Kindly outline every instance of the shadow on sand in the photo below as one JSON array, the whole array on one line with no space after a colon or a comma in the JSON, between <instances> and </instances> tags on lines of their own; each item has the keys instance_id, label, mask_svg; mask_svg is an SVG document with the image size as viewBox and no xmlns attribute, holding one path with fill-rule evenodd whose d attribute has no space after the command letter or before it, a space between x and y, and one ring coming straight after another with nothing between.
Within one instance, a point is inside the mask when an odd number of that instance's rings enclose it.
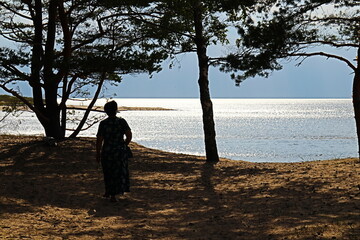
<instances>
[{"instance_id":1,"label":"shadow on sand","mask_svg":"<svg viewBox=\"0 0 360 240\"><path fill-rule=\"evenodd\" d=\"M0 214L6 219L20 215L38 216L37 221L45 223L51 222L53 229L37 229L44 234L67 239L73 237L83 238L136 239L332 239L359 239L360 205L359 199L358 178L351 173L331 172L324 176L309 164L257 164L242 162L223 161L215 165L206 163L202 157L180 155L149 149L133 144L134 157L130 163L132 187L129 195L124 196L115 204L101 198L103 187L101 171L94 161L94 139L78 139L61 142L57 147L46 146L40 139L33 137L20 137L2 136L0 168ZM338 185L338 181L347 181L348 187ZM12 226L4 226L0 221L0 226L10 230Z\"/></svg>"}]
</instances>

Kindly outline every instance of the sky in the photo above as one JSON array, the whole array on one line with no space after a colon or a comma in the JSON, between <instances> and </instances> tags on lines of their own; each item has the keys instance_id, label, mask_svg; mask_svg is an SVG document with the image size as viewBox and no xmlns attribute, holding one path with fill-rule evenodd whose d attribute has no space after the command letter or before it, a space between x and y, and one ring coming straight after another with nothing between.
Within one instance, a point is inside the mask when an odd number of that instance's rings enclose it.
<instances>
[{"instance_id":1,"label":"sky","mask_svg":"<svg viewBox=\"0 0 360 240\"><path fill-rule=\"evenodd\" d=\"M240 87L236 87L234 82L228 74L220 72L217 68L211 68L209 74L211 97L214 98L351 98L352 83L353 77L352 70L342 62L321 57L313 57L305 60L300 66L295 66L297 61L286 62L282 70L274 72L268 78L258 77L248 79L241 83ZM130 76L125 76L121 84L115 89L110 90L116 93L116 97L135 98L139 98L143 97L148 98L195 98L199 97L199 88L197 83L198 75L197 62L195 54L189 54L178 57L179 64L171 69L168 68L169 62L165 62L163 67L164 69L161 73L154 74L152 78L145 74ZM344 52L343 55L347 55L351 58L356 53L348 52Z\"/></svg>"},{"instance_id":2,"label":"sky","mask_svg":"<svg viewBox=\"0 0 360 240\"><path fill-rule=\"evenodd\" d=\"M258 77L248 79L243 82L240 87L236 87L228 74L222 73L216 68L210 68L209 78L210 82L211 98L351 98L353 74L352 70L344 63L337 60L327 59L323 57L318 56L308 58L298 67L294 65L298 62L294 61L283 63L283 69L272 73L268 78ZM171 69L169 69L169 61L163 62L163 71L156 73L150 78L147 74L143 74L123 76L123 81L116 87L110 87L105 96L111 96L115 93L117 98L199 98L199 88L197 83L198 75L197 59L195 53L190 53L177 56L178 63ZM221 47L211 47L209 51L209 57L219 57L223 48ZM357 53L354 51L341 50L340 55L350 59L355 59ZM229 29L229 37L230 42L234 42L237 37L235 29ZM25 96L31 96L31 92L29 88L21 87L22 91ZM9 44L6 40L0 38L0 46L5 46ZM6 93L0 89L0 94ZM328 11L335 11L331 7ZM324 12L324 7L320 9Z\"/></svg>"},{"instance_id":3,"label":"sky","mask_svg":"<svg viewBox=\"0 0 360 240\"><path fill-rule=\"evenodd\" d=\"M337 60L329 59L319 56L307 58L299 67L295 65L300 61L294 61L284 62L282 70L273 72L268 78L258 77L246 79L238 88L228 74L220 72L217 68L210 68L209 76L211 97L214 98L351 98L353 75L352 70L344 63ZM123 76L123 81L116 87L110 87L106 93L105 97L130 98L199 98L197 57L195 53L187 53L189 54L178 55L176 65L169 70L170 61L165 61L161 72L153 74L152 78L147 74L140 74ZM212 47L208 52L210 57L217 57L221 55L222 47ZM356 51L345 50L341 50L340 55L354 60L356 56ZM31 90L28 88L20 87L24 96L31 96ZM0 95L6 93L0 89ZM321 50L328 50L326 49L314 49L314 51ZM4 43L0 41L0 46Z\"/></svg>"},{"instance_id":4,"label":"sky","mask_svg":"<svg viewBox=\"0 0 360 240\"><path fill-rule=\"evenodd\" d=\"M230 79L230 74L222 73L216 68L210 68L209 76L211 97L214 98L351 98L352 94L353 70L343 62L334 59L330 59L320 56L315 56L306 59L300 66L295 66L301 60L284 62L282 70L273 72L268 78L260 77L250 78L241 83L240 87L235 86L234 81ZM112 90L119 98L123 97L128 98L199 98L198 75L198 70L196 53L183 55L178 56L178 65L170 69L168 68L169 62L164 62L163 69L160 73L154 74L152 78L145 74L130 76L125 76L123 81L117 88ZM351 60L355 59L357 54L356 50L346 49L336 50L329 48L319 47L312 49L312 52L321 51L339 55ZM209 49L209 57L219 57L223 48L215 46ZM237 36L231 29L229 33L230 42L234 42Z\"/></svg>"},{"instance_id":5,"label":"sky","mask_svg":"<svg viewBox=\"0 0 360 240\"><path fill-rule=\"evenodd\" d=\"M351 98L351 93L353 76L352 71L349 67L342 62L321 57L313 57L306 59L300 66L296 66L296 61L285 62L282 70L274 72L268 78L258 77L245 80L239 87L236 87L234 82L228 74L220 72L217 68L210 68L209 76L211 97L214 98ZM154 74L151 79L147 74L130 75L125 76L122 82L116 87L110 87L107 91L105 96L109 97L113 96L119 98L198 98L199 96L197 59L195 54L185 54L177 57L178 63L171 69L169 69L169 61L163 62L163 71ZM341 53L351 59L355 57L356 53L348 51L348 52ZM26 96L31 96L30 89L23 88L23 94ZM0 89L0 94L6 93Z\"/></svg>"}]
</instances>

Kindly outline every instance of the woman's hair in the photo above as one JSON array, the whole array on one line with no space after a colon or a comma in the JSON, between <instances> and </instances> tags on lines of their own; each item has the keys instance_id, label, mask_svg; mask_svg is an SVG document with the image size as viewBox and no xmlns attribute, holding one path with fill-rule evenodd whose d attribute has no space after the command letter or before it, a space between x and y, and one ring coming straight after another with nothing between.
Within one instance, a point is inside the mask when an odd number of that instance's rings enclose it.
<instances>
[{"instance_id":1,"label":"woman's hair","mask_svg":"<svg viewBox=\"0 0 360 240\"><path fill-rule=\"evenodd\" d=\"M104 106L104 110L108 116L115 116L117 112L118 108L117 103L114 101L109 101L111 102L107 102Z\"/></svg>"}]
</instances>

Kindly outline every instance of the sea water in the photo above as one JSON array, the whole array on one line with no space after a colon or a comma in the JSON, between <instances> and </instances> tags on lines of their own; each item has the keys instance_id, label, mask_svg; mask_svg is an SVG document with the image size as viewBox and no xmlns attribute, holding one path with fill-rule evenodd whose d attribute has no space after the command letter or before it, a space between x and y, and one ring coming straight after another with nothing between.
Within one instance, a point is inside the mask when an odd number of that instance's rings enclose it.
<instances>
[{"instance_id":1,"label":"sea water","mask_svg":"<svg viewBox=\"0 0 360 240\"><path fill-rule=\"evenodd\" d=\"M357 145L355 125L351 100L347 99L213 99L218 151L221 157L237 160L243 160L255 162L293 162L353 157L357 156ZM170 111L124 111L119 114L127 120L133 132L133 140L147 147L159 149L172 152L199 155L204 155L204 140L201 105L199 99L116 99L119 106L138 107L158 107L174 109ZM41 126L37 121L34 113L27 112L15 117L11 117L0 123L1 133L14 134L31 134L38 135L43 133ZM79 135L95 137L98 125L96 124ZM101 98L96 105L102 105L107 101ZM102 113L94 113L93 115L102 115ZM74 114L81 115L81 111ZM5 113L0 113L0 118Z\"/></svg>"}]
</instances>

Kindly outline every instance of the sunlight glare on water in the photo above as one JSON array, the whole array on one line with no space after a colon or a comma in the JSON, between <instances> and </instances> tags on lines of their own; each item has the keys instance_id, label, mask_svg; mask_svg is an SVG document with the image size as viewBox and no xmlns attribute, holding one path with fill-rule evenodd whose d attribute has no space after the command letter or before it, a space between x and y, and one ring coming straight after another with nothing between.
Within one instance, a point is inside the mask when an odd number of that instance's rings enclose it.
<instances>
[{"instance_id":1,"label":"sunlight glare on water","mask_svg":"<svg viewBox=\"0 0 360 240\"><path fill-rule=\"evenodd\" d=\"M213 99L219 156L227 158L257 162L289 162L319 160L357 156L357 147L355 127L351 99ZM133 131L134 141L148 147L174 152L200 155L204 155L204 147L201 106L199 99L116 99L119 106L136 107L158 107L175 109L171 111L123 111L119 115L125 117ZM33 113L24 113L20 117L0 123L2 133L19 134L42 134L42 130ZM82 136L96 136L97 125L80 134ZM103 99L96 104L101 106L107 101ZM13 126L20 122L17 128Z\"/></svg>"}]
</instances>

